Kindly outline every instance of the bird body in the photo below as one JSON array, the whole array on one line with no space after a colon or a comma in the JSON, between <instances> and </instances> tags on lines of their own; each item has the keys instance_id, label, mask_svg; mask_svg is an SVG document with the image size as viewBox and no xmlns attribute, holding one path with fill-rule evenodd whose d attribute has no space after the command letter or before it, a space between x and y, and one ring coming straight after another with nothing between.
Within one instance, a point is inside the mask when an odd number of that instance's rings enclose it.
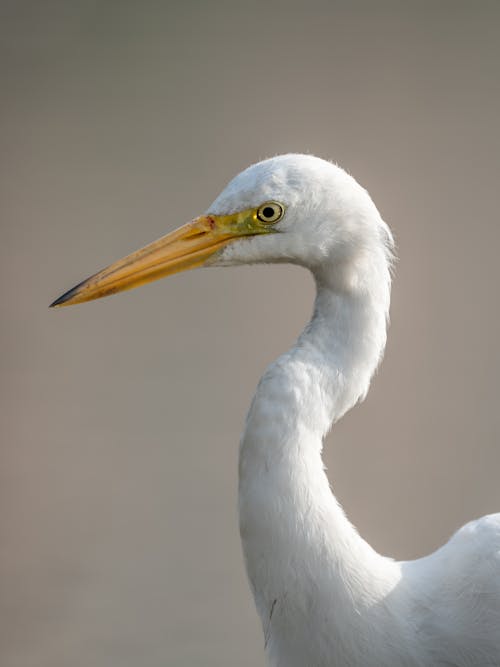
<instances>
[{"instance_id":1,"label":"bird body","mask_svg":"<svg viewBox=\"0 0 500 667\"><path fill-rule=\"evenodd\" d=\"M500 514L485 517L463 527L440 549L426 558L401 563L380 555L364 541L346 517L331 490L321 458L323 440L333 423L364 397L384 351L391 282L392 237L367 192L339 167L312 156L284 155L253 165L236 177L201 218L95 275L60 298L55 305L85 301L193 266L221 266L261 262L292 262L312 271L317 289L313 317L293 347L266 370L250 407L240 445L239 472L240 529L247 572L263 628L266 650L272 667L491 667L500 665Z\"/></svg>"}]
</instances>

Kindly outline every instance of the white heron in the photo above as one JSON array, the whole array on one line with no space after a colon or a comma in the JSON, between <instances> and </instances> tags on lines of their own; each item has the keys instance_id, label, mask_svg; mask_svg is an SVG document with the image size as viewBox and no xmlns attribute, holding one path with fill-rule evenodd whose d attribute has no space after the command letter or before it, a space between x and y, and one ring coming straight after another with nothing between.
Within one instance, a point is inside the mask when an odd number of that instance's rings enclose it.
<instances>
[{"instance_id":1,"label":"white heron","mask_svg":"<svg viewBox=\"0 0 500 667\"><path fill-rule=\"evenodd\" d=\"M248 576L262 624L269 662L276 667L491 667L500 665L500 513L464 525L440 550L416 561L398 562L378 554L355 530L332 493L321 458L323 439L333 423L364 397L384 351L390 295L390 270L393 248L392 236L367 192L340 167L310 155L278 156L253 165L235 177L202 216L84 281L54 302L55 306L79 303L139 285L175 272L199 266L223 266L264 262L289 262L307 267L314 276L317 291L312 318L293 347L268 368L260 382L250 408L240 444L239 475L240 530Z\"/></svg>"}]
</instances>

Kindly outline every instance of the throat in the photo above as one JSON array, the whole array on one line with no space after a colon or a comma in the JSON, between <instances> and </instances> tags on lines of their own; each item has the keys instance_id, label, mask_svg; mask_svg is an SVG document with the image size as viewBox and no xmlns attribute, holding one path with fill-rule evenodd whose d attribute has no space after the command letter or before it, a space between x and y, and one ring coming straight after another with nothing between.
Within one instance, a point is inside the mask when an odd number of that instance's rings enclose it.
<instances>
[{"instance_id":1,"label":"throat","mask_svg":"<svg viewBox=\"0 0 500 667\"><path fill-rule=\"evenodd\" d=\"M338 629L340 645L345 623L357 623L360 608L373 602L373 597L385 594L396 576L392 562L379 556L359 535L347 518L331 491L321 457L323 439L333 423L365 396L372 375L382 355L386 337L386 316L389 300L388 279L385 293L374 294L368 290L359 293L339 292L319 281L313 317L293 348L270 366L260 382L249 412L240 447L239 481L240 528L247 569L267 643L283 654L285 642L291 651L295 640L312 621L311 615L319 614L327 632ZM310 664L311 656L305 655L288 664Z\"/></svg>"}]
</instances>

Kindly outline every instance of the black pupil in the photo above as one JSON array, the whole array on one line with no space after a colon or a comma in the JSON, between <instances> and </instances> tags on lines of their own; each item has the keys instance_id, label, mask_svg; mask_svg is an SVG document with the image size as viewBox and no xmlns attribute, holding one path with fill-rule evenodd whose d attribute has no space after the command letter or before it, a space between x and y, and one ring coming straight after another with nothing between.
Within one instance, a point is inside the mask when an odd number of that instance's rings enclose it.
<instances>
[{"instance_id":1,"label":"black pupil","mask_svg":"<svg viewBox=\"0 0 500 667\"><path fill-rule=\"evenodd\" d=\"M275 213L275 212L274 208L270 206L267 206L263 209L262 214L264 218L270 218L274 217Z\"/></svg>"}]
</instances>

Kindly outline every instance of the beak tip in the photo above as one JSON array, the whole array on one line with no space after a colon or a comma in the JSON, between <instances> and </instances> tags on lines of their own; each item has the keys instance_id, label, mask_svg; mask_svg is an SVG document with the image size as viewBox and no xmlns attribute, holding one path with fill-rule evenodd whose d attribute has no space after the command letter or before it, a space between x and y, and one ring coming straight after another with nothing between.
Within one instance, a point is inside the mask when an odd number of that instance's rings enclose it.
<instances>
[{"instance_id":1,"label":"beak tip","mask_svg":"<svg viewBox=\"0 0 500 667\"><path fill-rule=\"evenodd\" d=\"M84 281L77 285L66 292L50 304L49 308L57 308L77 302L72 300L79 292L83 284L88 281Z\"/></svg>"},{"instance_id":2,"label":"beak tip","mask_svg":"<svg viewBox=\"0 0 500 667\"><path fill-rule=\"evenodd\" d=\"M49 305L49 308L58 308L64 306L69 297L67 297L67 293L66 293L54 301Z\"/></svg>"}]
</instances>

